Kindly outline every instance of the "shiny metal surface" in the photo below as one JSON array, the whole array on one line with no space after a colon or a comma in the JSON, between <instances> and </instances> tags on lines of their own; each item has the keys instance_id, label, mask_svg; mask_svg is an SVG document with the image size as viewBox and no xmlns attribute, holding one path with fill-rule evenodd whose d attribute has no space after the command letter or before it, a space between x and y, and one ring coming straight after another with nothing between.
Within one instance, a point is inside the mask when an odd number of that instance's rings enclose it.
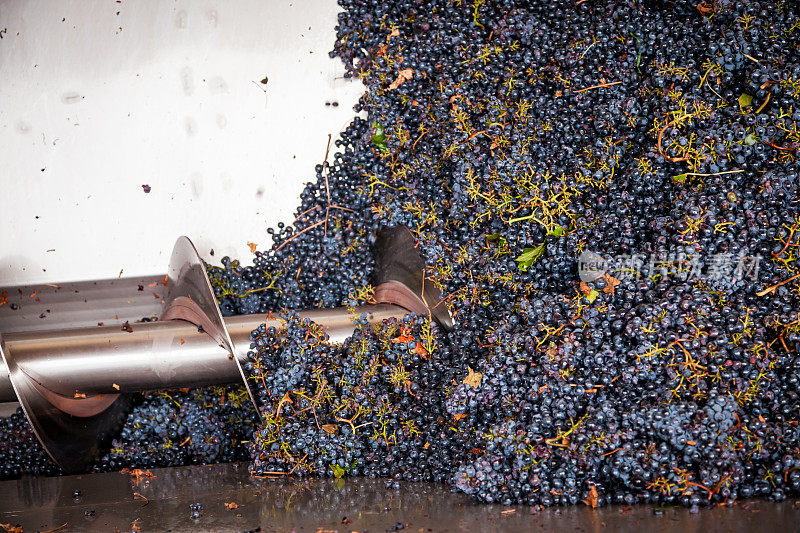
<instances>
[{"instance_id":1,"label":"shiny metal surface","mask_svg":"<svg viewBox=\"0 0 800 533\"><path fill-rule=\"evenodd\" d=\"M363 314L371 324L378 324L391 318L402 319L409 311L396 305L388 304L363 305L353 309L344 308L309 310L296 313L301 317L312 321L320 325L329 337L329 342L338 343L344 342L354 331L353 321ZM267 327L273 326L279 329L284 326L281 320L271 315L240 315L239 316L225 317L224 321L233 340L238 359L242 361L246 361L246 353L249 348L249 333L265 320ZM258 321L254 322L252 317L258 317Z\"/></svg>"},{"instance_id":2,"label":"shiny metal surface","mask_svg":"<svg viewBox=\"0 0 800 533\"><path fill-rule=\"evenodd\" d=\"M254 405L259 407L242 366L246 359L250 333L264 321L270 326L281 327L281 321L269 315L255 315L223 319L204 264L191 241L183 235L175 243L167 275L159 288L165 294L153 293L161 308L161 320L156 322L130 323L92 327L19 331L0 337L0 401L18 399L39 439L52 458L68 473L85 469L106 440L120 428L128 402L126 394L147 390L193 387L240 382L244 384ZM321 325L332 342L341 342L351 335L356 314L366 313L370 322L379 322L390 317L401 318L409 311L430 315L446 328L452 328L452 320L441 300L441 293L424 277L424 264L414 245L413 235L404 226L381 231L375 244L377 280L376 300L382 304L354 310L342 309L304 311L300 315ZM136 292L144 292L144 285L138 284ZM66 298L69 305L75 305L74 298Z\"/></svg>"},{"instance_id":3,"label":"shiny metal surface","mask_svg":"<svg viewBox=\"0 0 800 533\"><path fill-rule=\"evenodd\" d=\"M42 332L36 331L3 335L5 351L13 357L17 368L27 377L53 393L69 398L102 394L112 394L224 384L240 382L241 378L238 370L228 356L228 352L197 326L181 320L162 321L130 324L128 329L110 326ZM260 314L225 317L224 323L229 331L237 359L245 363L250 345L249 334L263 322L280 329L283 323L277 318ZM342 342L353 333L353 316L347 308L305 311L297 314L321 325L332 342ZM391 318L402 318L408 311L394 305L380 304L356 308L357 316L364 312L372 324ZM3 381L0 373L0 398L16 399L9 380Z\"/></svg>"},{"instance_id":4,"label":"shiny metal surface","mask_svg":"<svg viewBox=\"0 0 800 533\"><path fill-rule=\"evenodd\" d=\"M180 236L175 244L169 264L167 289L161 320L179 319L187 321L203 329L221 347L226 350L228 358L232 360L254 406L258 407L255 397L252 393L244 371L234 353L234 345L227 330L204 264L191 240L185 236Z\"/></svg>"},{"instance_id":5,"label":"shiny metal surface","mask_svg":"<svg viewBox=\"0 0 800 533\"><path fill-rule=\"evenodd\" d=\"M14 390L25 413L33 428L36 435L51 458L67 472L77 472L84 469L108 443L123 422L129 409L127 396L114 395L106 398L100 397L84 400L92 407L102 406L101 412L87 416L74 416L64 411L66 405L56 406L35 382L27 378L15 363L14 358L7 358L0 337L0 355L8 366Z\"/></svg>"},{"instance_id":6,"label":"shiny metal surface","mask_svg":"<svg viewBox=\"0 0 800 533\"><path fill-rule=\"evenodd\" d=\"M107 325L122 324L127 321L133 322L145 317L158 317L162 311L165 290L165 275L141 277L124 277L102 280L0 287L0 295L5 294L9 301L0 307L0 333L4 334L23 331L41 331L96 326L100 323Z\"/></svg>"},{"instance_id":7,"label":"shiny metal surface","mask_svg":"<svg viewBox=\"0 0 800 533\"><path fill-rule=\"evenodd\" d=\"M161 322L139 323L129 325L130 332L114 326L43 332L16 333L4 336L6 349L26 376L58 394L70 397L88 395L175 388L237 382L240 378L236 367L228 358L228 351L218 345L206 333L198 331L197 326L183 321L173 320Z\"/></svg>"},{"instance_id":8,"label":"shiny metal surface","mask_svg":"<svg viewBox=\"0 0 800 533\"><path fill-rule=\"evenodd\" d=\"M0 357L0 403L9 402L16 402L16 395L13 389L13 385L11 384L9 371L4 357Z\"/></svg>"},{"instance_id":9,"label":"shiny metal surface","mask_svg":"<svg viewBox=\"0 0 800 533\"><path fill-rule=\"evenodd\" d=\"M158 383L184 375L197 376L201 381L209 374L228 379L224 372L219 376L219 361L213 356L204 367L196 357L185 364L186 359L173 362L171 346L176 340L167 327L153 335L139 336L134 343L119 334L132 332L132 326L127 322L114 336L109 332L82 332L78 335L57 331L45 331L30 342L21 342L18 350L13 344L6 346L2 353L14 391L36 435L49 455L67 472L77 472L86 468L111 436L117 433L124 421L129 402L120 385L108 377L129 377L140 384ZM163 308L162 318L188 320L200 327L226 354L221 363L234 368L239 366L233 355L233 344L226 329L203 263L190 240L183 235L175 243L166 280L166 293L161 301ZM120 392L94 392L105 387ZM86 388L79 382L85 378L89 384ZM131 363L132 368L128 370L122 362ZM187 368L183 375L178 371Z\"/></svg>"},{"instance_id":10,"label":"shiny metal surface","mask_svg":"<svg viewBox=\"0 0 800 533\"><path fill-rule=\"evenodd\" d=\"M259 529L263 532L373 532L396 531L402 527L402 533L455 532L498 533L502 532L665 533L740 533L797 531L800 509L797 501L791 498L777 503L760 500L739 501L735 507L716 506L693 513L685 507L659 508L657 514L651 505L610 506L593 509L585 505L538 509L522 505L478 504L462 493L454 493L444 484L401 482L398 489L386 488L386 480L361 478L261 479L249 475L246 463L152 469L152 477L139 479L119 472L78 476L34 477L0 483L0 523L23 526L25 532L59 529L66 532L154 531L191 532L206 531L239 533ZM191 519L189 505L200 502L204 509L198 520Z\"/></svg>"},{"instance_id":11,"label":"shiny metal surface","mask_svg":"<svg viewBox=\"0 0 800 533\"><path fill-rule=\"evenodd\" d=\"M453 321L445 301L441 299L441 292L425 272L426 266L416 247L416 240L410 230L405 225L382 229L378 234L374 248L375 258L374 280L375 284L374 298L377 303L393 303L421 315L429 315L448 331L453 329Z\"/></svg>"},{"instance_id":12,"label":"shiny metal surface","mask_svg":"<svg viewBox=\"0 0 800 533\"><path fill-rule=\"evenodd\" d=\"M231 339L228 335L203 263L190 239L182 235L175 243L171 257L167 276L168 280L161 320L167 320L177 318L189 321L203 327L208 334L221 346L231 352L233 348Z\"/></svg>"},{"instance_id":13,"label":"shiny metal surface","mask_svg":"<svg viewBox=\"0 0 800 533\"><path fill-rule=\"evenodd\" d=\"M79 472L87 467L124 420L128 405L128 393L148 390L193 387L243 382L237 365L231 360L230 353L203 330L192 324L177 320L137 323L125 328L110 326L41 332L14 333L0 337L0 353L3 363L8 365L10 379L3 380L0 376L0 397L18 398L41 443L56 463L68 472ZM353 318L363 313L372 324L391 318L402 318L408 311L394 305L382 304L360 307L354 312L345 308L307 311L298 314L321 325L333 342L341 342L353 333ZM246 360L250 333L262 323L281 329L282 323L279 319L262 315L245 315L223 319L223 323L230 331L237 362Z\"/></svg>"}]
</instances>

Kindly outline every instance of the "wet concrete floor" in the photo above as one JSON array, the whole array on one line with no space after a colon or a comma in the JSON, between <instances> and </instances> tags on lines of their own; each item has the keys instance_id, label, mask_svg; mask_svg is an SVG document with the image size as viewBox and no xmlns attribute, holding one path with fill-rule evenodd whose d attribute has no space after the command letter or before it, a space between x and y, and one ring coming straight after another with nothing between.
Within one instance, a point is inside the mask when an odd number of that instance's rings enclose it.
<instances>
[{"instance_id":1,"label":"wet concrete floor","mask_svg":"<svg viewBox=\"0 0 800 533\"><path fill-rule=\"evenodd\" d=\"M701 533L770 531L774 533L800 530L800 501L790 500L780 503L753 501L732 508L718 507L692 514L686 509L676 508L656 511L650 506L610 507L594 510L582 505L568 508L552 508L534 512L527 506L479 505L463 495L450 492L445 486L420 483L401 483L400 489L385 489L385 481L362 479L260 479L249 476L245 463L152 470L153 477L136 477L129 474L113 473L45 478L28 478L0 483L0 524L22 526L24 532L55 530L61 531L171 531L175 532L259 530L265 532L376 532L393 531L416 532L515 532L519 531L640 532L680 531ZM190 504L200 502L204 509L199 519L191 519Z\"/></svg>"}]
</instances>

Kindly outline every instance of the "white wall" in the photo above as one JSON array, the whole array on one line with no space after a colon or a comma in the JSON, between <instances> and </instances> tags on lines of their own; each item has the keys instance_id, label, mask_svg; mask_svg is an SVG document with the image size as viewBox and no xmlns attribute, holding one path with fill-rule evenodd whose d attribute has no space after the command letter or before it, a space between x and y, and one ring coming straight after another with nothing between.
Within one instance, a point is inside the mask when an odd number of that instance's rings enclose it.
<instances>
[{"instance_id":1,"label":"white wall","mask_svg":"<svg viewBox=\"0 0 800 533\"><path fill-rule=\"evenodd\" d=\"M304 183L314 178L313 166L323 161L328 133L337 134L353 117L352 107L363 90L362 84L342 78L343 66L327 54L334 42L337 7L335 0L161 1L84 1L0 0L0 285L112 278L165 272L173 242L181 233L191 237L206 260L213 247L216 261L226 254L249 261L252 257L247 243L267 244L266 228L281 220L290 222ZM150 194L143 193L143 183L152 186ZM268 76L265 94L259 81ZM338 107L324 105L337 100Z\"/></svg>"}]
</instances>

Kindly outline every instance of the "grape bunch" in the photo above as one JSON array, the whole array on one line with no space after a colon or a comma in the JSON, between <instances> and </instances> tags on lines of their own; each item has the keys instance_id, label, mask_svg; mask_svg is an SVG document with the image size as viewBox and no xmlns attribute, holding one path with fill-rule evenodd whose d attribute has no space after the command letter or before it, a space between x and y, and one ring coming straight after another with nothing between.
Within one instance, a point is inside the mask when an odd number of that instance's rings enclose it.
<instances>
[{"instance_id":1,"label":"grape bunch","mask_svg":"<svg viewBox=\"0 0 800 533\"><path fill-rule=\"evenodd\" d=\"M251 443L252 462L251 473L260 476L298 476L317 475L337 477L358 475L420 481L446 481L449 475L449 464L454 458L465 454L464 445L443 423L447 417L442 391L449 387L456 376L453 362L447 349L436 346L437 326L426 317L407 316L404 320L387 322L378 327L371 327L364 316L357 317L355 333L341 345L331 344L319 326L290 312L281 316L283 335L273 327L262 326L251 334L250 362L246 366L262 406L261 425Z\"/></svg>"},{"instance_id":2,"label":"grape bunch","mask_svg":"<svg viewBox=\"0 0 800 533\"><path fill-rule=\"evenodd\" d=\"M17 408L16 412L10 416L0 418L0 479L13 479L26 475L55 475L60 474L60 470L50 459L36 437L21 408Z\"/></svg>"},{"instance_id":3,"label":"grape bunch","mask_svg":"<svg viewBox=\"0 0 800 533\"><path fill-rule=\"evenodd\" d=\"M113 440L107 453L96 461L94 471L116 471L124 468L139 469L249 460L246 444L254 428L254 415L251 403L243 387L228 386L158 392L145 394L127 418L120 434Z\"/></svg>"}]
</instances>

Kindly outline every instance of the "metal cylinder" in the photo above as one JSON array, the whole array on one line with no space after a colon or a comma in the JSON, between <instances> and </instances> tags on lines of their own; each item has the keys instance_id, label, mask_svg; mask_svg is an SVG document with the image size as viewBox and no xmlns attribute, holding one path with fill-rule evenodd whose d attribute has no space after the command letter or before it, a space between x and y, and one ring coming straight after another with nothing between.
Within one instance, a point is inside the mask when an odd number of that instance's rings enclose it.
<instances>
[{"instance_id":1,"label":"metal cylinder","mask_svg":"<svg viewBox=\"0 0 800 533\"><path fill-rule=\"evenodd\" d=\"M205 332L194 325L180 320L134 323L128 328L105 326L101 327L8 334L3 336L4 350L15 359L18 369L46 390L68 398L82 398L88 396L215 385L241 382L239 372L227 350L219 345ZM224 320L233 342L235 357L244 363L250 346L249 334L262 323L280 328L282 324L279 319L260 314L229 317ZM339 308L299 312L300 316L320 324L333 342L342 342L354 332L351 310ZM372 324L393 317L400 318L408 312L394 305L382 304L361 307L356 311L365 313ZM0 400L15 401L16 397L4 364L0 374Z\"/></svg>"},{"instance_id":2,"label":"metal cylinder","mask_svg":"<svg viewBox=\"0 0 800 533\"><path fill-rule=\"evenodd\" d=\"M17 398L10 379L9 371L4 358L0 357L0 403L12 402L16 402Z\"/></svg>"},{"instance_id":3,"label":"metal cylinder","mask_svg":"<svg viewBox=\"0 0 800 533\"><path fill-rule=\"evenodd\" d=\"M243 384L257 410L264 409L249 385L249 378L243 367L250 345L249 335L262 323L280 328L282 322L269 315L254 315L223 318L204 263L189 239L183 235L175 243L166 276L161 281L161 294L153 294L160 303L160 321L107 326L44 330L34 325L36 331L17 329L0 337L0 401L18 400L45 450L66 472L78 472L86 469L101 450L120 429L130 408L131 392L239 383ZM378 240L395 242L376 246L378 281L374 297L377 304L352 310L343 308L299 312L300 316L319 324L333 342L341 342L352 334L354 314L366 313L368 321L375 323L390 318L401 318L408 312L427 313L447 329L452 328L452 320L432 283L425 284L424 267L410 232L403 227L379 233ZM144 286L139 284L136 292L144 292Z\"/></svg>"}]
</instances>

